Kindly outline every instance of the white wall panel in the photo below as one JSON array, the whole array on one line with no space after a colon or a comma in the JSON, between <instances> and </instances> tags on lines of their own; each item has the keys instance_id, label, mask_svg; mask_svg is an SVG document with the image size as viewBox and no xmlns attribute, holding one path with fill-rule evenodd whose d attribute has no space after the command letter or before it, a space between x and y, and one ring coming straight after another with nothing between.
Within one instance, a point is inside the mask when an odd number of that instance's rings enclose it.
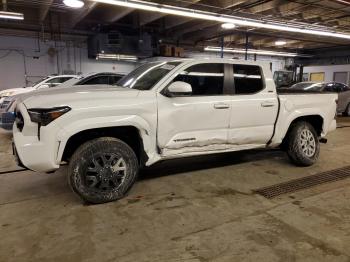
<instances>
[{"instance_id":1,"label":"white wall panel","mask_svg":"<svg viewBox=\"0 0 350 262\"><path fill-rule=\"evenodd\" d=\"M26 79L28 84L44 76L52 74L62 73L68 70L75 72L82 72L83 74L93 72L116 72L127 73L134 69L136 64L131 62L97 61L93 59L88 59L87 54L87 48L85 44L81 44L81 47L73 47L71 43L67 46L67 42L56 42L56 48L58 51L58 63L57 60L57 55L52 56L48 55L49 48L55 46L55 42L40 42L40 47L37 39L24 37L14 37L0 36L0 90L9 88L22 87L26 85Z\"/></svg>"},{"instance_id":2,"label":"white wall panel","mask_svg":"<svg viewBox=\"0 0 350 262\"><path fill-rule=\"evenodd\" d=\"M319 73L324 72L325 74L325 81L328 82L333 81L333 77L335 72L350 72L350 64L346 64L348 65L338 65L320 66L310 66L304 67L304 73L309 73L307 74L314 73ZM349 80L348 83L346 84L349 84Z\"/></svg>"}]
</instances>

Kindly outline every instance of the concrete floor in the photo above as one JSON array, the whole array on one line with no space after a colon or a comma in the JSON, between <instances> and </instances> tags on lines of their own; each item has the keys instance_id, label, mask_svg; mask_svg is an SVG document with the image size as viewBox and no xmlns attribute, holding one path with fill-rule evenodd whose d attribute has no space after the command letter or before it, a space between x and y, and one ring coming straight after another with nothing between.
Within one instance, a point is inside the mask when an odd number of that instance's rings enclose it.
<instances>
[{"instance_id":1,"label":"concrete floor","mask_svg":"<svg viewBox=\"0 0 350 262\"><path fill-rule=\"evenodd\" d=\"M295 193L268 200L252 193L253 189L294 179L339 167L350 165L350 127L339 129L330 135L328 144L322 145L320 159L316 165L308 168L299 168L290 164L284 153L277 151L249 151L165 162L142 172L139 180L126 198L120 201L101 205L85 206L67 188L64 168L53 174L41 174L28 171L0 174L0 261L100 261L151 261L270 261L350 261L350 179L322 185ZM10 153L10 134L0 133L0 172L16 168ZM342 124L350 126L350 120L341 117Z\"/></svg>"}]
</instances>

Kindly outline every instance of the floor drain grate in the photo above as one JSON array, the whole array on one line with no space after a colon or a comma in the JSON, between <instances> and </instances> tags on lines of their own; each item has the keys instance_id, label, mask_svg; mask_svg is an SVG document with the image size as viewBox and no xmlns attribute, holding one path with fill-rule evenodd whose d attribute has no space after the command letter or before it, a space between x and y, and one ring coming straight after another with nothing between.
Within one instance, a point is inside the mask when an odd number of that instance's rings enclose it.
<instances>
[{"instance_id":1,"label":"floor drain grate","mask_svg":"<svg viewBox=\"0 0 350 262\"><path fill-rule=\"evenodd\" d=\"M320 173L302 178L293 180L286 182L270 186L254 190L252 191L263 196L269 199L276 197L280 195L295 192L304 189L311 188L311 187L330 182L341 180L350 177L350 166L345 167Z\"/></svg>"}]
</instances>

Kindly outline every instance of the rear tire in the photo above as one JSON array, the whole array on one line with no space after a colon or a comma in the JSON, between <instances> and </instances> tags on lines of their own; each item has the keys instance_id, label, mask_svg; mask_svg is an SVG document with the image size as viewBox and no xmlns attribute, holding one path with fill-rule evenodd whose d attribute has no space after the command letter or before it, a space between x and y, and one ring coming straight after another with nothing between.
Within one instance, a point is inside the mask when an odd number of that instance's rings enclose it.
<instances>
[{"instance_id":1,"label":"rear tire","mask_svg":"<svg viewBox=\"0 0 350 262\"><path fill-rule=\"evenodd\" d=\"M310 166L314 164L317 160L319 156L320 148L319 140L317 133L312 125L307 122L301 121L294 124L290 132L289 133L288 138L287 153L290 159L295 165L300 166Z\"/></svg>"},{"instance_id":2,"label":"rear tire","mask_svg":"<svg viewBox=\"0 0 350 262\"><path fill-rule=\"evenodd\" d=\"M105 137L89 141L80 146L74 153L70 161L68 169L68 182L72 190L84 201L90 203L104 203L117 200L123 198L131 187L135 182L137 177L139 167L137 158L133 150L125 143L119 139Z\"/></svg>"}]
</instances>

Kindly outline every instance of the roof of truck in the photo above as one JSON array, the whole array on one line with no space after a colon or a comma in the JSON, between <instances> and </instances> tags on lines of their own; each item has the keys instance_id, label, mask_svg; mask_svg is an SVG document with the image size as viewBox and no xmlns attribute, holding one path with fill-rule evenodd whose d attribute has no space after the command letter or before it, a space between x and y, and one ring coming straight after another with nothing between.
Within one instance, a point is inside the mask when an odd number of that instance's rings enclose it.
<instances>
[{"instance_id":1,"label":"roof of truck","mask_svg":"<svg viewBox=\"0 0 350 262\"><path fill-rule=\"evenodd\" d=\"M218 58L208 57L206 58L190 58L176 59L168 61L166 62L191 62L206 63L210 62L211 63L221 63L240 64L256 65L265 66L269 66L271 62L267 61L260 61L244 60L238 59ZM162 61L158 61L156 62L160 62Z\"/></svg>"}]
</instances>

